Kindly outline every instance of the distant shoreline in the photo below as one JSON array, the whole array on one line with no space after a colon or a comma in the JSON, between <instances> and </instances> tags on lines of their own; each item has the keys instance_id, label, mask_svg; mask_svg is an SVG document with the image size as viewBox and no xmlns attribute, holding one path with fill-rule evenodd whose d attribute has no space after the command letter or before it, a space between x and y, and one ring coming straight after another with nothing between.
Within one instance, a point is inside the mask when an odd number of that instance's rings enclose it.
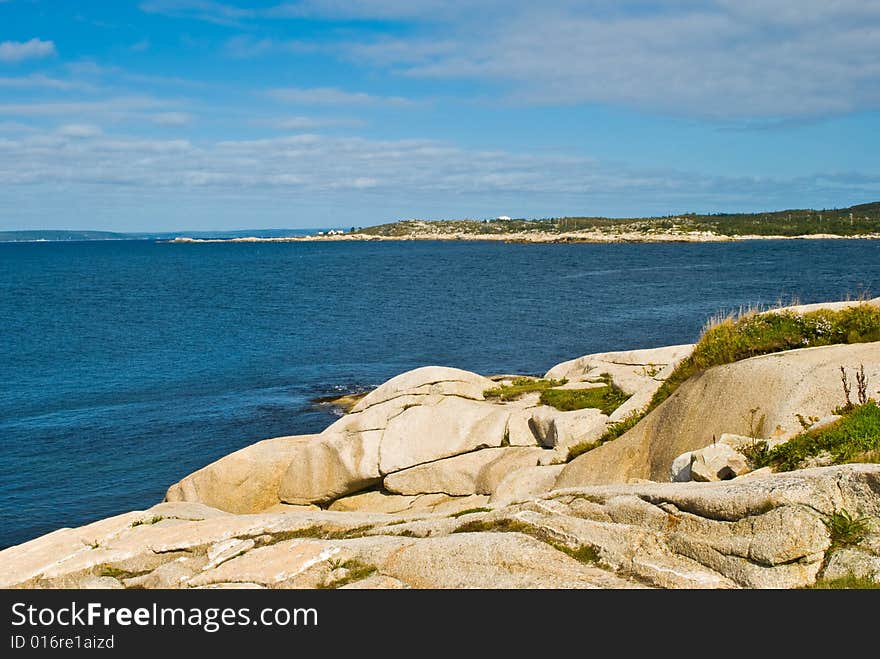
<instances>
[{"instance_id":1,"label":"distant shoreline","mask_svg":"<svg viewBox=\"0 0 880 659\"><path fill-rule=\"evenodd\" d=\"M533 243L538 244L561 243L686 243L737 242L753 240L791 240L862 239L873 240L880 239L880 233L853 235L825 234L807 234L791 236L779 235L726 235L709 232L661 233L645 233L627 232L619 233L590 231L561 233L538 232L493 234L446 233L418 233L392 236L357 233L330 235L315 235L288 237L246 237L205 239L182 236L158 242L179 244L202 243L269 243L284 242L405 241L487 241L511 243Z\"/></svg>"}]
</instances>

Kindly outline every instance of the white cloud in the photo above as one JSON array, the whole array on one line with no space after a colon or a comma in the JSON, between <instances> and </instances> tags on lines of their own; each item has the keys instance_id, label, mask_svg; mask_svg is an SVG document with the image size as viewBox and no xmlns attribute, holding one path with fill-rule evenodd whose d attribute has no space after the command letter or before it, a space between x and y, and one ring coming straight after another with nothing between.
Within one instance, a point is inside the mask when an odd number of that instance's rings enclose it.
<instances>
[{"instance_id":1,"label":"white cloud","mask_svg":"<svg viewBox=\"0 0 880 659\"><path fill-rule=\"evenodd\" d=\"M9 41L0 42L0 61L12 62L16 62L27 59L47 57L56 54L55 46L53 41L45 41L38 38L33 38L25 42Z\"/></svg>"},{"instance_id":2,"label":"white cloud","mask_svg":"<svg viewBox=\"0 0 880 659\"><path fill-rule=\"evenodd\" d=\"M355 27L312 43L244 35L228 41L227 52L240 58L286 51L317 51L414 77L468 79L492 84L501 102L524 104L562 104L603 103L674 114L718 118L794 117L821 116L880 108L880 2L859 0L604 0L548 0L537 5L528 0L301 0L260 7L194 0L154 0L141 5L147 10L217 22L236 21L255 25L258 20L314 19L336 21L402 21L416 29L362 32ZM314 100L292 91L295 102L338 102Z\"/></svg>"},{"instance_id":3,"label":"white cloud","mask_svg":"<svg viewBox=\"0 0 880 659\"><path fill-rule=\"evenodd\" d=\"M353 195L378 193L403 198L471 198L475 200L522 199L547 207L566 201L570 212L589 209L596 200L610 201L636 197L670 209L693 204L700 208L713 201L734 207L796 193L808 200L822 194L831 199L880 195L880 177L839 173L797 178L722 177L664 169L649 170L626 167L563 154L536 154L469 149L431 140L372 140L363 138L308 134L253 140L232 140L195 144L187 140L158 140L103 134L94 126L67 125L53 132L41 132L0 139L0 186L45 184L127 186L162 197L169 190L233 188L248 196L293 194L311 199L339 190Z\"/></svg>"},{"instance_id":4,"label":"white cloud","mask_svg":"<svg viewBox=\"0 0 880 659\"><path fill-rule=\"evenodd\" d=\"M272 53L307 53L316 52L323 49L316 44L299 40L280 40L269 38L262 38L258 39L249 35L238 35L227 40L224 47L226 53L233 57L240 58L247 58L256 57Z\"/></svg>"},{"instance_id":5,"label":"white cloud","mask_svg":"<svg viewBox=\"0 0 880 659\"><path fill-rule=\"evenodd\" d=\"M58 134L65 137L78 138L86 138L95 137L102 134L102 131L100 127L90 124L63 124L57 130Z\"/></svg>"},{"instance_id":6,"label":"white cloud","mask_svg":"<svg viewBox=\"0 0 880 659\"><path fill-rule=\"evenodd\" d=\"M277 100L295 104L336 105L372 105L403 106L412 105L414 101L396 96L382 96L374 95L363 92L352 92L333 87L307 88L288 87L272 89L267 92L269 96Z\"/></svg>"},{"instance_id":7,"label":"white cloud","mask_svg":"<svg viewBox=\"0 0 880 659\"><path fill-rule=\"evenodd\" d=\"M714 0L709 2L640 0L586 3L561 0L539 4L515 0L504 4L475 0L471 12L455 13L449 26L435 32L423 30L404 36L364 39L338 46L355 63L369 63L414 77L481 80L500 84L505 102L536 104L608 103L677 114L716 117L773 117L825 115L880 108L880 3L843 0L831 3L818 0ZM356 2L362 11L372 10L377 15L395 10L395 2Z\"/></svg>"},{"instance_id":8,"label":"white cloud","mask_svg":"<svg viewBox=\"0 0 880 659\"><path fill-rule=\"evenodd\" d=\"M72 80L66 80L50 77L43 74L30 74L30 75L14 77L0 77L0 88L40 88L60 90L85 90L94 89L93 85L85 82Z\"/></svg>"},{"instance_id":9,"label":"white cloud","mask_svg":"<svg viewBox=\"0 0 880 659\"><path fill-rule=\"evenodd\" d=\"M293 18L308 17L331 18L348 20L371 19L402 20L446 20L470 12L480 12L490 8L503 9L508 2L504 0L420 0L416 2L409 0L300 0L295 2L284 2L263 11L261 15L273 18Z\"/></svg>"},{"instance_id":10,"label":"white cloud","mask_svg":"<svg viewBox=\"0 0 880 659\"><path fill-rule=\"evenodd\" d=\"M241 21L255 16L255 10L209 0L151 0L140 3L139 8L146 13L153 13L181 17L190 17L222 25L233 26L241 25Z\"/></svg>"},{"instance_id":11,"label":"white cloud","mask_svg":"<svg viewBox=\"0 0 880 659\"><path fill-rule=\"evenodd\" d=\"M193 118L191 114L184 112L163 112L155 114L150 117L150 120L157 125L174 126L179 126L188 124L192 122Z\"/></svg>"},{"instance_id":12,"label":"white cloud","mask_svg":"<svg viewBox=\"0 0 880 659\"><path fill-rule=\"evenodd\" d=\"M286 130L303 130L326 127L350 126L360 126L364 124L362 120L350 118L330 117L300 116L294 116L258 122L267 125Z\"/></svg>"},{"instance_id":13,"label":"white cloud","mask_svg":"<svg viewBox=\"0 0 880 659\"><path fill-rule=\"evenodd\" d=\"M135 115L146 110L154 110L168 105L167 101L147 96L122 96L92 101L74 101L10 103L0 104L0 115L29 117L34 116L53 116L60 115L71 116L96 115L122 117Z\"/></svg>"},{"instance_id":14,"label":"white cloud","mask_svg":"<svg viewBox=\"0 0 880 659\"><path fill-rule=\"evenodd\" d=\"M219 142L147 139L105 133L88 136L65 135L56 130L0 133L0 207L5 204L4 223L38 227L48 212L73 226L113 225L121 216L146 228L192 226L192 218L201 218L216 228L219 217L228 226L269 222L292 226L313 226L318 214L332 224L369 224L400 217L455 217L505 214L542 217L571 214L663 214L693 210L757 210L798 206L830 207L880 198L880 176L839 172L794 178L726 177L664 169L646 170L560 154L537 154L469 149L431 140L381 140L309 134L254 140L230 140Z\"/></svg>"}]
</instances>

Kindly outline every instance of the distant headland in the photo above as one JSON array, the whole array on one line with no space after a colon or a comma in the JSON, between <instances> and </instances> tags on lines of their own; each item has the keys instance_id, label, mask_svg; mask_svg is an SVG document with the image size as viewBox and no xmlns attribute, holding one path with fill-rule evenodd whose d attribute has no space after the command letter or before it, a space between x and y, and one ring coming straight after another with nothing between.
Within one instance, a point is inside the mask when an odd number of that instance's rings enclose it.
<instances>
[{"instance_id":1,"label":"distant headland","mask_svg":"<svg viewBox=\"0 0 880 659\"><path fill-rule=\"evenodd\" d=\"M680 214L663 216L614 218L594 216L579 216L531 219L500 216L489 219L405 219L373 226L326 229L281 229L147 233L126 233L99 231L68 231L62 230L0 231L0 242L34 242L100 240L155 240L178 243L242 242L373 241L390 240L471 240L538 243L677 242L717 242L762 239L832 239L843 238L880 239L880 201L842 208L828 209L797 209L751 213Z\"/></svg>"},{"instance_id":2,"label":"distant headland","mask_svg":"<svg viewBox=\"0 0 880 659\"><path fill-rule=\"evenodd\" d=\"M880 238L880 201L838 209L803 209L756 213L685 214L670 216L633 218L571 217L536 219L514 219L504 216L491 219L428 220L408 219L374 226L317 232L306 236L276 237L243 236L227 239L232 242L276 242L368 240L479 240L540 243L580 242L595 243L618 242L708 242L759 239L787 239ZM179 236L173 242L217 242L224 240Z\"/></svg>"}]
</instances>

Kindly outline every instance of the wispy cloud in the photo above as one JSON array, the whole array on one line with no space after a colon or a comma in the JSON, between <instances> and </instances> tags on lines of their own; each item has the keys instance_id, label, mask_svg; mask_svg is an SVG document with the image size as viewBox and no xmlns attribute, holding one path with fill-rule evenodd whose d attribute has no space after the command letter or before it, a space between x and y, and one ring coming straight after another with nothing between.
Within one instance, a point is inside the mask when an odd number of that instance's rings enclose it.
<instances>
[{"instance_id":1,"label":"wispy cloud","mask_svg":"<svg viewBox=\"0 0 880 659\"><path fill-rule=\"evenodd\" d=\"M823 194L838 199L853 195L880 196L880 176L840 172L793 178L723 177L664 169L632 168L564 154L536 154L464 148L435 140L373 140L355 137L304 134L254 140L228 140L195 144L188 140L146 139L104 134L94 125L65 125L52 132L41 132L0 140L0 186L52 183L122 185L155 191L228 186L257 195L266 189L308 195L345 190L352 192L381 191L410 198L426 195L441 199L450 196L487 200L528 196L535 201L569 199L570 211L585 210L597 201L634 195L649 196L672 207L693 203L698 207L729 200L732 205L795 194L811 199Z\"/></svg>"},{"instance_id":2,"label":"wispy cloud","mask_svg":"<svg viewBox=\"0 0 880 659\"><path fill-rule=\"evenodd\" d=\"M97 100L32 102L24 103L6 103L0 104L0 116L35 117L46 117L57 116L87 118L98 116L116 119L129 117L142 116L145 111L153 111L168 107L168 101L148 96L120 96Z\"/></svg>"},{"instance_id":3,"label":"wispy cloud","mask_svg":"<svg viewBox=\"0 0 880 659\"><path fill-rule=\"evenodd\" d=\"M86 138L95 137L102 134L101 128L92 124L65 124L60 126L57 130L58 135L73 138Z\"/></svg>"},{"instance_id":4,"label":"wispy cloud","mask_svg":"<svg viewBox=\"0 0 880 659\"><path fill-rule=\"evenodd\" d=\"M344 46L354 61L369 62L413 77L490 80L507 86L507 102L538 104L608 103L676 114L715 117L777 117L837 114L880 107L880 5L849 0L834 2L779 0L735 2L731 0L671 3L652 0L589 3L561 2L542 4L539 10L529 3L512 0L501 12L495 3L476 2L492 19L475 10L478 21L462 13L440 41L435 34L364 40Z\"/></svg>"},{"instance_id":5,"label":"wispy cloud","mask_svg":"<svg viewBox=\"0 0 880 659\"><path fill-rule=\"evenodd\" d=\"M163 112L150 115L150 120L157 125L172 126L180 126L189 124L193 121L193 117L190 113L182 112Z\"/></svg>"},{"instance_id":6,"label":"wispy cloud","mask_svg":"<svg viewBox=\"0 0 880 659\"><path fill-rule=\"evenodd\" d=\"M382 96L361 92L352 92L333 87L305 88L288 87L268 90L267 95L277 100L293 104L320 105L373 105L396 106L409 106L415 104L412 100L396 96Z\"/></svg>"},{"instance_id":7,"label":"wispy cloud","mask_svg":"<svg viewBox=\"0 0 880 659\"><path fill-rule=\"evenodd\" d=\"M11 62L17 62L27 59L47 57L56 54L56 49L53 41L45 41L38 38L33 38L25 42L11 41L6 41L0 42L0 61Z\"/></svg>"},{"instance_id":8,"label":"wispy cloud","mask_svg":"<svg viewBox=\"0 0 880 659\"><path fill-rule=\"evenodd\" d=\"M145 12L180 17L192 18L221 25L232 26L240 26L243 20L254 17L257 13L254 9L239 7L234 5L208 0L150 0L140 3L139 8Z\"/></svg>"},{"instance_id":9,"label":"wispy cloud","mask_svg":"<svg viewBox=\"0 0 880 659\"><path fill-rule=\"evenodd\" d=\"M340 117L293 116L261 121L257 123L271 126L285 130L307 130L326 127L339 127L344 126L349 127L362 126L366 123L360 119Z\"/></svg>"},{"instance_id":10,"label":"wispy cloud","mask_svg":"<svg viewBox=\"0 0 880 659\"><path fill-rule=\"evenodd\" d=\"M94 86L89 83L82 81L61 79L47 76L43 74L30 74L30 75L14 77L0 77L0 88L18 88L22 89L35 88L41 88L67 91L70 90L87 90L94 89Z\"/></svg>"},{"instance_id":11,"label":"wispy cloud","mask_svg":"<svg viewBox=\"0 0 880 659\"><path fill-rule=\"evenodd\" d=\"M232 57L241 58L251 58L269 54L288 53L313 53L326 48L315 43L299 40L281 40L269 38L255 38L249 35L238 35L227 40L224 47L226 53Z\"/></svg>"}]
</instances>

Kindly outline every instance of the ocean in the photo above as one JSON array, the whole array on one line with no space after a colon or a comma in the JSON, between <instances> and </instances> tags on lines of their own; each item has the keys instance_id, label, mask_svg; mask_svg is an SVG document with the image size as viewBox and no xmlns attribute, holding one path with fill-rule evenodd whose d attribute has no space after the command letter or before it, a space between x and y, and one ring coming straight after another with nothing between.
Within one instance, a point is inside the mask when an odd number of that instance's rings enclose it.
<instances>
[{"instance_id":1,"label":"ocean","mask_svg":"<svg viewBox=\"0 0 880 659\"><path fill-rule=\"evenodd\" d=\"M593 352L650 347L695 341L709 315L745 307L797 300L804 303L880 294L880 242L860 240L809 240L687 244L506 244L494 242L373 242L176 244L134 241L0 243L0 547L16 544L63 526L74 526L160 501L168 485L225 454L267 437L318 432L335 419L333 409L314 398L372 387L400 372L428 364L448 365L484 373L541 374L560 361Z\"/></svg>"}]
</instances>

